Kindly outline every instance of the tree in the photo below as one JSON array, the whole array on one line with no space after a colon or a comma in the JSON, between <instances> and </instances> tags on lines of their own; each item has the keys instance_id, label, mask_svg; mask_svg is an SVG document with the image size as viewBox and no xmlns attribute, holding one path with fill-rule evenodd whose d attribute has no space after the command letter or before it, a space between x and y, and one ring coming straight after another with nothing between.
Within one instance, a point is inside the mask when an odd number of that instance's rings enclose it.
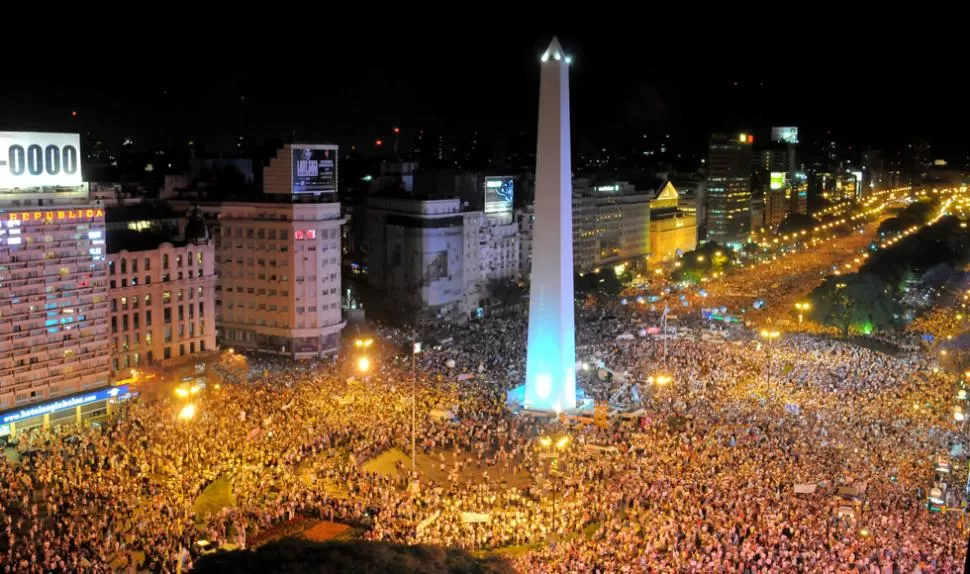
<instances>
[{"instance_id":1,"label":"tree","mask_svg":"<svg viewBox=\"0 0 970 574\"><path fill-rule=\"evenodd\" d=\"M240 550L206 555L198 560L193 571L201 574L230 572L242 574L271 572L284 574L407 573L450 574L455 573L510 574L514 571L506 559L494 557L477 559L463 550L426 545L410 546L387 543L358 541L317 543L293 539L284 540L264 545L255 550Z\"/></svg>"},{"instance_id":2,"label":"tree","mask_svg":"<svg viewBox=\"0 0 970 574\"><path fill-rule=\"evenodd\" d=\"M494 302L505 304L513 304L519 301L524 293L523 289L516 281L506 278L504 279L494 279L489 281L486 288L489 298Z\"/></svg>"},{"instance_id":3,"label":"tree","mask_svg":"<svg viewBox=\"0 0 970 574\"><path fill-rule=\"evenodd\" d=\"M855 274L851 275L830 277L810 295L812 306L811 317L824 324L837 327L845 337L852 329L865 334L878 330L892 327L898 314L898 307L890 292L889 288L876 277L868 274Z\"/></svg>"},{"instance_id":4,"label":"tree","mask_svg":"<svg viewBox=\"0 0 970 574\"><path fill-rule=\"evenodd\" d=\"M613 269L607 269L596 272L590 272L578 274L574 277L574 289L578 295L592 295L597 297L606 299L618 296L623 287L623 279L629 279L629 275L623 272L619 278Z\"/></svg>"},{"instance_id":5,"label":"tree","mask_svg":"<svg viewBox=\"0 0 970 574\"><path fill-rule=\"evenodd\" d=\"M779 226L778 233L782 234L797 233L803 231L811 230L815 226L815 221L813 217L807 214L797 213L789 213L784 219Z\"/></svg>"},{"instance_id":6,"label":"tree","mask_svg":"<svg viewBox=\"0 0 970 574\"><path fill-rule=\"evenodd\" d=\"M676 281L683 280L697 282L703 277L711 273L727 271L737 263L737 253L730 248L724 247L715 242L706 242L692 251L685 253L677 261L672 277Z\"/></svg>"}]
</instances>

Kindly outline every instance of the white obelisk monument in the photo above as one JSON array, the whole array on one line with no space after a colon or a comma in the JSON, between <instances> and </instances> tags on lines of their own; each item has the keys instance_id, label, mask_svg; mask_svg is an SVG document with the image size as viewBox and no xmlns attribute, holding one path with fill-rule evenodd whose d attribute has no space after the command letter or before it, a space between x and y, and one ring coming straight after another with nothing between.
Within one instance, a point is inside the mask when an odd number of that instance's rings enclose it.
<instances>
[{"instance_id":1,"label":"white obelisk monument","mask_svg":"<svg viewBox=\"0 0 970 574\"><path fill-rule=\"evenodd\" d=\"M553 39L541 59L538 135L529 319L524 406L529 409L559 411L576 408L574 291L573 286L572 187L568 75L570 60L563 51L557 39Z\"/></svg>"}]
</instances>

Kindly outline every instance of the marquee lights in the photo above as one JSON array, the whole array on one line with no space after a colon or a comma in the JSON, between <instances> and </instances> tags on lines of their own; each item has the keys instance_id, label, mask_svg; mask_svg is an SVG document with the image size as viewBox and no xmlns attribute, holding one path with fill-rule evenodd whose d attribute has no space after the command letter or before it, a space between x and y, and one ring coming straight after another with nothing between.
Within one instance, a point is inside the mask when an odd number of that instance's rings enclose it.
<instances>
[{"instance_id":1,"label":"marquee lights","mask_svg":"<svg viewBox=\"0 0 970 574\"><path fill-rule=\"evenodd\" d=\"M95 209L59 210L10 213L6 214L6 221L40 222L63 221L83 219L90 219L104 216L104 211L100 208Z\"/></svg>"}]
</instances>

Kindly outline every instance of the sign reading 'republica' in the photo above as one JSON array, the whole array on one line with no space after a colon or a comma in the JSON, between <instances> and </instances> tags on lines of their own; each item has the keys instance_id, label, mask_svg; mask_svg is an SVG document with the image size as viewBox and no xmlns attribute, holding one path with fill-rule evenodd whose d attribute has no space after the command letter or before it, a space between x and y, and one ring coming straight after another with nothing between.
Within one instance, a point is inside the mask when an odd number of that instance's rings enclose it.
<instances>
[{"instance_id":1,"label":"sign reading 'republica'","mask_svg":"<svg viewBox=\"0 0 970 574\"><path fill-rule=\"evenodd\" d=\"M80 134L33 132L0 132L0 188L69 187L82 185L80 145Z\"/></svg>"},{"instance_id":2,"label":"sign reading 'republica'","mask_svg":"<svg viewBox=\"0 0 970 574\"><path fill-rule=\"evenodd\" d=\"M337 152L339 147L333 145L309 145L293 144L291 149L292 153L292 194L313 193L336 193Z\"/></svg>"}]
</instances>

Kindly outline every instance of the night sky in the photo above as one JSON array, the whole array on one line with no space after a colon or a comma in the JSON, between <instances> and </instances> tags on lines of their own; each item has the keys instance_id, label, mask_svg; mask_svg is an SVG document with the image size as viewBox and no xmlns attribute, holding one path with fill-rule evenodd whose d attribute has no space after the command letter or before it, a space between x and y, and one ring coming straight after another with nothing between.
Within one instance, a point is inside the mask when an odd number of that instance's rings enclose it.
<instances>
[{"instance_id":1,"label":"night sky","mask_svg":"<svg viewBox=\"0 0 970 574\"><path fill-rule=\"evenodd\" d=\"M213 50L145 53L135 65L84 64L55 76L26 76L0 89L0 130L82 131L111 142L129 136L150 146L182 144L190 139L202 141L209 150L230 149L241 132L257 143L269 137L359 145L362 150L400 125L405 140L419 129L456 136L476 131L492 135L535 130L539 65L538 58L551 36L476 31L465 34L413 34L394 38L379 33L324 47L279 40L239 50L222 44ZM712 129L746 129L765 134L771 125L799 125L804 143L830 130L834 139L857 146L900 148L905 136L929 136L940 153L962 153L962 139L970 124L964 109L967 96L952 84L965 67L955 58L913 56L913 63L904 63L901 56L872 48L852 54L815 48L810 52L774 44L726 50L723 44L702 45L685 33L563 35L560 42L574 57L572 104L574 141L609 147L645 134L652 138L669 134L680 150L701 152Z\"/></svg>"}]
</instances>

